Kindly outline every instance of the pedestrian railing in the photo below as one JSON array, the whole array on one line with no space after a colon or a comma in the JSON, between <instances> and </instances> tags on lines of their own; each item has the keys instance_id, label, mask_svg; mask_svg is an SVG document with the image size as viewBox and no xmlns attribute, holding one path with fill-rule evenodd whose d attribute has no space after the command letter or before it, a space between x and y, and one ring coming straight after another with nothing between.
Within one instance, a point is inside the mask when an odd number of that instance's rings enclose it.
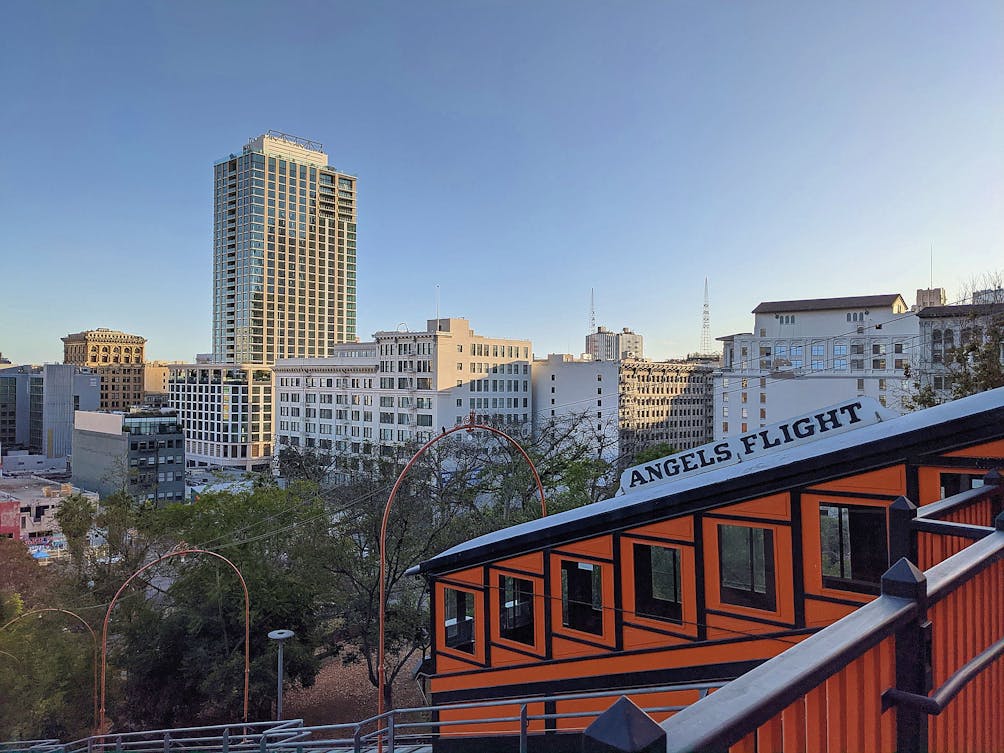
<instances>
[{"instance_id":1,"label":"pedestrian railing","mask_svg":"<svg viewBox=\"0 0 1004 753\"><path fill-rule=\"evenodd\" d=\"M621 695L627 695L651 716L662 720L724 686L725 682L703 682L583 693L525 697L398 709L355 722L305 727L301 720L255 722L126 732L97 735L63 744L56 740L30 741L0 744L0 753L331 753L337 751L361 753L382 749L390 753L415 753L452 740L458 742L469 737L505 737L513 753L527 751L533 736L579 733ZM580 710L591 701L595 711Z\"/></svg>"}]
</instances>

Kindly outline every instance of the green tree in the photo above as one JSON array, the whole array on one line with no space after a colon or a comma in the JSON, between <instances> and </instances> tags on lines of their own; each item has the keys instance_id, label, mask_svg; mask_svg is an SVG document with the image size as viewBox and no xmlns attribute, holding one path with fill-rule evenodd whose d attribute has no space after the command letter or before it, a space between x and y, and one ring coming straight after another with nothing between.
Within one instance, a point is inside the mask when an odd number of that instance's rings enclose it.
<instances>
[{"instance_id":1,"label":"green tree","mask_svg":"<svg viewBox=\"0 0 1004 753\"><path fill-rule=\"evenodd\" d=\"M117 607L112 625L118 637L112 659L125 676L108 711L120 724L162 726L240 719L242 702L244 614L243 590L232 570L213 556L173 557L150 570L132 590L142 598L124 598ZM274 646L266 634L275 628L291 628L297 635L285 645L286 681L309 685L316 676L324 601L317 575L317 557L328 531L328 513L312 485L296 485L287 490L263 486L242 494L206 493L193 505L174 505L152 512L140 530L153 538L171 537L190 546L203 545L233 561L245 578L251 599L251 718L271 718L276 678Z\"/></svg>"},{"instance_id":2,"label":"green tree","mask_svg":"<svg viewBox=\"0 0 1004 753\"><path fill-rule=\"evenodd\" d=\"M644 448L636 454L632 464L636 465L645 463L665 457L674 454L678 452L677 448L666 442L660 442Z\"/></svg>"},{"instance_id":3,"label":"green tree","mask_svg":"<svg viewBox=\"0 0 1004 753\"><path fill-rule=\"evenodd\" d=\"M91 499L79 493L75 493L63 499L55 516L61 530L66 539L72 563L76 569L78 577L82 577L87 565L86 557L89 544L88 536L94 525L96 507Z\"/></svg>"}]
</instances>

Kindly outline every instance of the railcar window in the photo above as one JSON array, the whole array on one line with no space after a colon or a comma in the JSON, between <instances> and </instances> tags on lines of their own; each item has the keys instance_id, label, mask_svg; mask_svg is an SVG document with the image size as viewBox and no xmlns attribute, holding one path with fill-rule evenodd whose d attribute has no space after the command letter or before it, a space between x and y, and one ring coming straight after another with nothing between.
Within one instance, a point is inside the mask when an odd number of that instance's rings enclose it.
<instances>
[{"instance_id":1,"label":"railcar window","mask_svg":"<svg viewBox=\"0 0 1004 753\"><path fill-rule=\"evenodd\" d=\"M444 596L445 645L450 648L472 654L475 652L475 615L474 594L456 589L445 588Z\"/></svg>"},{"instance_id":2,"label":"railcar window","mask_svg":"<svg viewBox=\"0 0 1004 753\"><path fill-rule=\"evenodd\" d=\"M776 609L773 540L773 531L764 528L724 524L719 526L720 590L721 602L771 611Z\"/></svg>"},{"instance_id":3,"label":"railcar window","mask_svg":"<svg viewBox=\"0 0 1004 753\"><path fill-rule=\"evenodd\" d=\"M600 565L564 560L561 567L562 624L566 627L598 635L603 633L602 569Z\"/></svg>"},{"instance_id":4,"label":"railcar window","mask_svg":"<svg viewBox=\"0 0 1004 753\"><path fill-rule=\"evenodd\" d=\"M500 619L500 637L528 645L535 645L534 624L533 581L503 575L499 577Z\"/></svg>"},{"instance_id":5,"label":"railcar window","mask_svg":"<svg viewBox=\"0 0 1004 753\"><path fill-rule=\"evenodd\" d=\"M942 473L940 475L941 498L944 499L959 493L983 486L982 474Z\"/></svg>"},{"instance_id":6,"label":"railcar window","mask_svg":"<svg viewBox=\"0 0 1004 753\"><path fill-rule=\"evenodd\" d=\"M635 611L638 615L670 620L678 622L682 621L682 608L680 566L680 553L678 549L635 543L634 548L634 577L636 598Z\"/></svg>"},{"instance_id":7,"label":"railcar window","mask_svg":"<svg viewBox=\"0 0 1004 753\"><path fill-rule=\"evenodd\" d=\"M820 525L821 565L824 587L834 588L872 594L879 594L881 577L888 567L887 525L885 508L845 505L828 502L820 505Z\"/></svg>"}]
</instances>

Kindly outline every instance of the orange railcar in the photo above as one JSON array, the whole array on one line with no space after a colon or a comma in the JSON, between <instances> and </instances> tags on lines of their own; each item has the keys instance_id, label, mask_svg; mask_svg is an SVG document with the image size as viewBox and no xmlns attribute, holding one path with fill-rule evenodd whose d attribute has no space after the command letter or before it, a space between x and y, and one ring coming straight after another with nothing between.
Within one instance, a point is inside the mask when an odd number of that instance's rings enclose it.
<instances>
[{"instance_id":1,"label":"orange railcar","mask_svg":"<svg viewBox=\"0 0 1004 753\"><path fill-rule=\"evenodd\" d=\"M917 557L893 533L901 522L888 510L900 496L924 505L980 483L981 475L1004 464L1004 388L782 451L760 461L714 469L693 477L646 486L602 502L521 525L462 544L422 564L418 570L431 581L433 643L427 685L433 703L440 704L732 679L875 598L882 573L900 556ZM581 700L543 703L546 719L535 723L555 732L584 728L592 717L561 718L560 712L598 712L610 704ZM972 513L990 520L965 522L991 526L994 509ZM681 693L678 706L695 700Z\"/></svg>"}]
</instances>

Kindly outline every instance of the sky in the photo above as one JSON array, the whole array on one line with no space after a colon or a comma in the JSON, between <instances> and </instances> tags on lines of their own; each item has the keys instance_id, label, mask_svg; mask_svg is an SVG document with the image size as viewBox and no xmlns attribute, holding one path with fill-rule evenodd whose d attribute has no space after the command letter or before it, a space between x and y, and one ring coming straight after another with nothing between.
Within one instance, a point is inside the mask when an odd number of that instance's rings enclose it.
<instances>
[{"instance_id":1,"label":"sky","mask_svg":"<svg viewBox=\"0 0 1004 753\"><path fill-rule=\"evenodd\" d=\"M440 315L467 317L479 334L532 339L536 355L583 351L593 294L596 324L644 334L646 355L661 360L699 349L705 277L710 281L711 338L749 329L759 301L900 292L909 301L932 280L954 296L974 275L1004 268L1004 2L597 2L593 0L366 2L77 2L5 3L0 63L0 352L15 363L60 361L66 333L104 326L146 336L148 358L186 360L211 349L212 164L270 128L322 142L332 165L358 176L358 335L365 340L376 330L425 327L425 320Z\"/></svg>"}]
</instances>

